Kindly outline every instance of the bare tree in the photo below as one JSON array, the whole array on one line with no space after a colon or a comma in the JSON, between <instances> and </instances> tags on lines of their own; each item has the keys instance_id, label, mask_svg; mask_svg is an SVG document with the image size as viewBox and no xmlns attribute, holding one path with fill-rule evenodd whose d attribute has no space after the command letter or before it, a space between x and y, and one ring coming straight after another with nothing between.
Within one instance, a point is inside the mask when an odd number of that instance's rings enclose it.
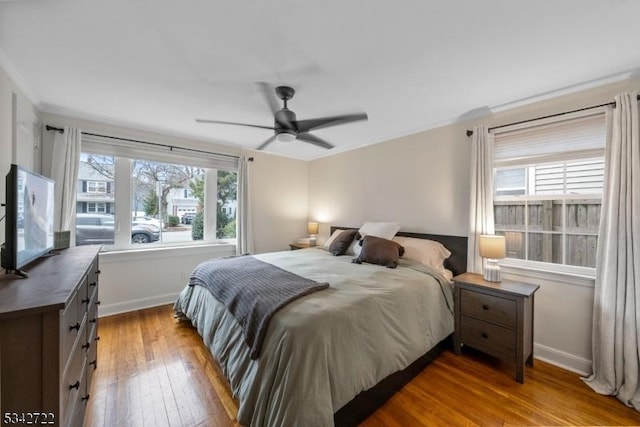
<instances>
[{"instance_id":1,"label":"bare tree","mask_svg":"<svg viewBox=\"0 0 640 427\"><path fill-rule=\"evenodd\" d=\"M167 213L168 197L172 189L179 188L188 188L191 180L195 177L204 173L203 169L195 167L154 162L143 160L135 160L133 170L133 175L141 194L147 194L151 191L155 191L157 183L160 183L160 199L161 203L160 210L163 220Z\"/></svg>"}]
</instances>

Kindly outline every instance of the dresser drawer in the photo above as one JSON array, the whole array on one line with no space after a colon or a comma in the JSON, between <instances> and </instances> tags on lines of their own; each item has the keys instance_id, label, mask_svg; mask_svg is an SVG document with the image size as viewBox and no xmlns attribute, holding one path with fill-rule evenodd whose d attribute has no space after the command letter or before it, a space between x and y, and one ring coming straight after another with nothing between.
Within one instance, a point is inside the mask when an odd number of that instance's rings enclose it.
<instances>
[{"instance_id":1,"label":"dresser drawer","mask_svg":"<svg viewBox=\"0 0 640 427\"><path fill-rule=\"evenodd\" d=\"M80 425L83 418L86 404L88 397L84 363L81 370L81 374L77 381L78 386L71 389L65 383L65 390L62 391L62 394L64 405L62 406L63 410L62 422L60 426L76 427Z\"/></svg>"},{"instance_id":2,"label":"dresser drawer","mask_svg":"<svg viewBox=\"0 0 640 427\"><path fill-rule=\"evenodd\" d=\"M92 382L93 373L97 367L97 354L98 340L96 340L96 330L95 328L91 330L88 341L90 345L87 354L86 371L87 393L90 391L90 387Z\"/></svg>"},{"instance_id":3,"label":"dresser drawer","mask_svg":"<svg viewBox=\"0 0 640 427\"><path fill-rule=\"evenodd\" d=\"M89 270L88 275L89 293L91 294L92 290L90 289L94 289L96 286L97 288L99 271L98 261L99 263L97 256L95 260L92 264Z\"/></svg>"},{"instance_id":4,"label":"dresser drawer","mask_svg":"<svg viewBox=\"0 0 640 427\"><path fill-rule=\"evenodd\" d=\"M63 418L65 421L60 425L68 425L68 420L73 413L76 404L85 393L86 386L84 384L86 356L86 348L82 348L82 345L86 344L85 335L86 331L82 330L82 338L73 349L70 361L65 371L60 385L61 389L61 406L63 409Z\"/></svg>"},{"instance_id":5,"label":"dresser drawer","mask_svg":"<svg viewBox=\"0 0 640 427\"><path fill-rule=\"evenodd\" d=\"M75 292L72 297L70 302L61 314L60 328L61 346L61 362L63 367L64 367L71 352L71 350L78 336L85 313L81 311L82 305L79 300L81 299L79 293Z\"/></svg>"},{"instance_id":6,"label":"dresser drawer","mask_svg":"<svg viewBox=\"0 0 640 427\"><path fill-rule=\"evenodd\" d=\"M505 327L512 328L516 328L516 301L477 292L462 289L460 290L461 306L461 314L497 324Z\"/></svg>"},{"instance_id":7,"label":"dresser drawer","mask_svg":"<svg viewBox=\"0 0 640 427\"><path fill-rule=\"evenodd\" d=\"M461 316L461 340L464 344L493 355L507 361L514 361L516 354L516 331L470 317Z\"/></svg>"},{"instance_id":8,"label":"dresser drawer","mask_svg":"<svg viewBox=\"0 0 640 427\"><path fill-rule=\"evenodd\" d=\"M88 278L89 277L85 276L82 281L80 286L78 288L77 295L77 300L79 317L82 318L86 312L88 308L90 291L89 292Z\"/></svg>"}]
</instances>

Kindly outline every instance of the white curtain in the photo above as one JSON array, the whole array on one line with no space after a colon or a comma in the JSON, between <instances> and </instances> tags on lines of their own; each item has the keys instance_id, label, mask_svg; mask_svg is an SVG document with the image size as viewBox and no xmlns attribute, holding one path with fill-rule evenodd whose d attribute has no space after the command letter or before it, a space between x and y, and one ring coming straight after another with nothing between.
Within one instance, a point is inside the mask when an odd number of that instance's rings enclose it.
<instances>
[{"instance_id":1,"label":"white curtain","mask_svg":"<svg viewBox=\"0 0 640 427\"><path fill-rule=\"evenodd\" d=\"M253 244L253 239L250 200L250 163L253 159L243 154L242 154L239 159L237 186L237 200L236 223L236 233L237 237L236 252L239 255L249 253L253 253L254 249Z\"/></svg>"},{"instance_id":2,"label":"white curtain","mask_svg":"<svg viewBox=\"0 0 640 427\"><path fill-rule=\"evenodd\" d=\"M55 223L56 231L64 231L71 230L74 216L76 212L76 194L81 146L81 133L80 129L67 127L65 125L63 133L55 132L52 158L51 177L55 182L55 194L56 216ZM76 233L71 233L72 238Z\"/></svg>"},{"instance_id":3,"label":"white curtain","mask_svg":"<svg viewBox=\"0 0 640 427\"><path fill-rule=\"evenodd\" d=\"M605 182L598 239L593 324L593 374L584 381L599 394L614 395L625 404L640 410L639 366L640 278L640 138L637 92L618 95L607 135L605 162Z\"/></svg>"},{"instance_id":4,"label":"white curtain","mask_svg":"<svg viewBox=\"0 0 640 427\"><path fill-rule=\"evenodd\" d=\"M468 257L467 272L482 273L482 259L479 254L478 243L480 234L494 234L493 193L493 142L486 126L478 126L473 129L471 142L472 150L471 154L470 195L470 220L468 236Z\"/></svg>"}]
</instances>

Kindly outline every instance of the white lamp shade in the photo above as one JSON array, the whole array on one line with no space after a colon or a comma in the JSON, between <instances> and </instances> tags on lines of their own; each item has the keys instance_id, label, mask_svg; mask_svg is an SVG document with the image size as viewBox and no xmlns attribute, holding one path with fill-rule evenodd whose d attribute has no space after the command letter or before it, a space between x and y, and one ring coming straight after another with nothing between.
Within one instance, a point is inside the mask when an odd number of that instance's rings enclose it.
<instances>
[{"instance_id":1,"label":"white lamp shade","mask_svg":"<svg viewBox=\"0 0 640 427\"><path fill-rule=\"evenodd\" d=\"M480 256L484 258L499 259L506 257L506 241L504 236L494 235L481 235L479 241L479 250Z\"/></svg>"},{"instance_id":2,"label":"white lamp shade","mask_svg":"<svg viewBox=\"0 0 640 427\"><path fill-rule=\"evenodd\" d=\"M317 235L319 230L319 224L315 222L310 222L309 221L307 230L309 235Z\"/></svg>"}]
</instances>

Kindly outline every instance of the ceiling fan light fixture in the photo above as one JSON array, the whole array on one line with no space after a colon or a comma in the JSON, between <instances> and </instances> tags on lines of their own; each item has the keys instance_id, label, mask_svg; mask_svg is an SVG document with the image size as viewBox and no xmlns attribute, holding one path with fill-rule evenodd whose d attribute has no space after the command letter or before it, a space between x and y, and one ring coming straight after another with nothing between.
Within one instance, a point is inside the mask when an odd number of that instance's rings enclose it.
<instances>
[{"instance_id":1,"label":"ceiling fan light fixture","mask_svg":"<svg viewBox=\"0 0 640 427\"><path fill-rule=\"evenodd\" d=\"M274 118L274 127L268 126L224 121L205 119L195 119L199 123L207 123L245 126L270 130L275 132L269 138L258 146L256 150L263 150L274 141L285 143L290 143L296 140L326 149L333 149L333 145L310 133L310 131L367 119L367 113L361 113L315 118L298 121L294 111L288 109L287 103L294 97L295 90L288 86L278 86L275 90L276 96L283 101L283 107L279 109L278 101L274 99L271 91L266 83L261 83L260 86L271 108Z\"/></svg>"},{"instance_id":2,"label":"ceiling fan light fixture","mask_svg":"<svg viewBox=\"0 0 640 427\"><path fill-rule=\"evenodd\" d=\"M279 132L276 137L277 141L285 143L289 143L294 141L296 139L296 135L292 133L286 132Z\"/></svg>"}]
</instances>

